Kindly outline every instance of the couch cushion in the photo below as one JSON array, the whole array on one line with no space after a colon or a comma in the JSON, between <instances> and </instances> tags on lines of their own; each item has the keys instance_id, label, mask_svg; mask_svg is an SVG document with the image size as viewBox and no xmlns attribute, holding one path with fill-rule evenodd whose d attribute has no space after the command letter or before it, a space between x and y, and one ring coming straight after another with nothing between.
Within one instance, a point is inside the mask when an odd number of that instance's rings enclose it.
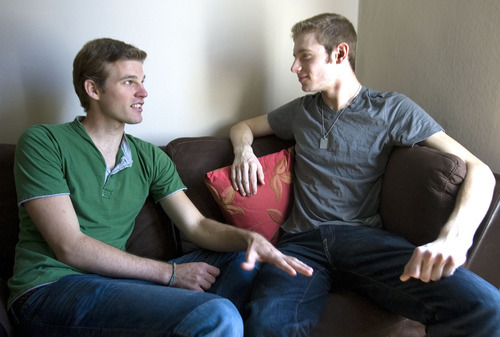
<instances>
[{"instance_id":1,"label":"couch cushion","mask_svg":"<svg viewBox=\"0 0 500 337\"><path fill-rule=\"evenodd\" d=\"M171 141L166 147L166 152L174 162L181 178L183 182L188 188L186 194L199 210L204 215L209 218L224 222L225 220L217 204L212 197L204 182L204 175L208 172L232 164L234 158L233 149L229 138L225 137L183 137ZM256 138L252 145L255 155L259 157L276 152L294 145L292 141L284 141L273 135L271 136ZM186 253L195 248L192 244L185 240L181 234L183 251Z\"/></svg>"},{"instance_id":2,"label":"couch cushion","mask_svg":"<svg viewBox=\"0 0 500 337\"><path fill-rule=\"evenodd\" d=\"M258 195L243 196L233 188L230 180L231 174L231 166L226 166L222 168L208 172L205 177L205 183L221 210L227 222L233 225L260 233L267 239L275 244L278 239L280 226L288 216L291 207L293 195L292 181L293 175L293 148L289 148L257 158L263 168L265 185L258 184Z\"/></svg>"},{"instance_id":3,"label":"couch cushion","mask_svg":"<svg viewBox=\"0 0 500 337\"><path fill-rule=\"evenodd\" d=\"M455 205L455 200L466 173L465 163L459 158L451 154L439 152L428 147L416 147L412 148L396 148L390 157L384 177L381 194L380 214L385 228L391 231L402 235L415 245L427 243L435 239L443 225L450 215Z\"/></svg>"},{"instance_id":4,"label":"couch cushion","mask_svg":"<svg viewBox=\"0 0 500 337\"><path fill-rule=\"evenodd\" d=\"M339 289L332 292L328 295L327 301L319 322L311 332L310 337L334 336L359 337L426 337L425 328L422 324L403 317L380 307L370 300L349 290L343 289Z\"/></svg>"},{"instance_id":5,"label":"couch cushion","mask_svg":"<svg viewBox=\"0 0 500 337\"><path fill-rule=\"evenodd\" d=\"M229 138L225 137L185 137L173 140L166 147L166 152L175 163L180 176L183 182L188 188L186 193L191 200L205 216L221 221L225 221L219 208L204 183L204 175L208 172L232 164L234 158L233 149ZM294 145L290 142L281 140L274 136L256 138L252 146L257 157L276 152Z\"/></svg>"}]
</instances>

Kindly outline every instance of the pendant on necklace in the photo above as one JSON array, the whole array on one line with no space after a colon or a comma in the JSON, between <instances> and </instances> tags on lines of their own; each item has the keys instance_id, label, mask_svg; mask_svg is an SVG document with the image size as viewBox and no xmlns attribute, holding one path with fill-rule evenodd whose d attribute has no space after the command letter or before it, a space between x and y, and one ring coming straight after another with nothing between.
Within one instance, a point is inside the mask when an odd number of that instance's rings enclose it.
<instances>
[{"instance_id":1,"label":"pendant on necklace","mask_svg":"<svg viewBox=\"0 0 500 337\"><path fill-rule=\"evenodd\" d=\"M320 144L319 148L322 149L322 150L327 149L328 145L328 138L324 137L321 137L320 140Z\"/></svg>"}]
</instances>

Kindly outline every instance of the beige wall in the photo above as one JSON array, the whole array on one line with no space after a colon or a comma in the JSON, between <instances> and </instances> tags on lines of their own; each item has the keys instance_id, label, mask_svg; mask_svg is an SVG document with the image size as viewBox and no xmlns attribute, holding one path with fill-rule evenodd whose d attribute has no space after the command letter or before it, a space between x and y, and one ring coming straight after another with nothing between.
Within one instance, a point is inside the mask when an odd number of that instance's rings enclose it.
<instances>
[{"instance_id":1,"label":"beige wall","mask_svg":"<svg viewBox=\"0 0 500 337\"><path fill-rule=\"evenodd\" d=\"M402 92L412 98L429 112L437 121L441 123L449 134L468 148L491 167L496 173L500 171L500 0L481 0L477 1L463 0L360 0L358 22L359 44L357 75L364 84L379 89Z\"/></svg>"},{"instance_id":2,"label":"beige wall","mask_svg":"<svg viewBox=\"0 0 500 337\"><path fill-rule=\"evenodd\" d=\"M446 128L447 132L474 152L496 172L500 172L500 113L500 45L497 41L500 34L500 0L359 0L254 0L250 1L230 0L147 0L139 3L131 0L86 1L48 0L1 0L0 21L0 141L13 143L27 126L37 123L63 123L82 113L71 85L71 70L73 57L85 42L96 37L108 36L132 43L146 50L149 55L145 65L149 95L146 101L144 123L126 128L128 132L157 144L164 144L177 136L226 135L230 125L240 119L264 113L303 93L290 69L292 44L288 30L298 20L326 11L338 12L345 15L358 27L359 37L357 74L364 84L378 89L399 91L409 95Z\"/></svg>"},{"instance_id":3,"label":"beige wall","mask_svg":"<svg viewBox=\"0 0 500 337\"><path fill-rule=\"evenodd\" d=\"M82 112L71 84L72 61L81 46L90 39L107 36L135 44L149 53L144 67L147 76L146 84L149 94L145 104L144 121L140 125L126 127L128 132L159 145L177 137L221 134L227 135L229 126L240 119L264 113L303 93L296 79L289 70L292 60L292 42L290 38L290 27L297 21L325 11L335 11L344 14L357 24L358 1L346 0L144 0L93 0L79 1L57 0L1 0L0 23L0 142L15 143L19 135L27 126L37 123L60 123L72 120Z\"/></svg>"}]
</instances>

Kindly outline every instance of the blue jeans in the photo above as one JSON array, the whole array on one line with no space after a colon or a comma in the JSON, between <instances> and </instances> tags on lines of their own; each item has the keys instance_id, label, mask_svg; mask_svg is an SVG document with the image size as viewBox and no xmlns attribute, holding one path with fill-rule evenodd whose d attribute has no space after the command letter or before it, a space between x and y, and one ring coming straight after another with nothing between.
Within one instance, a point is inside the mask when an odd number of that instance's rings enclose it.
<instances>
[{"instance_id":1,"label":"blue jeans","mask_svg":"<svg viewBox=\"0 0 500 337\"><path fill-rule=\"evenodd\" d=\"M209 293L205 293L164 286L145 281L118 279L109 278L96 275L72 275L64 277L56 282L42 287L27 299L18 312L10 311L11 317L23 336L49 336L53 337L84 336L152 336L221 336L230 337L243 335L243 321L237 309L229 300L218 295L232 296L236 304L246 302L247 290L255 272L247 272L234 269L244 257L244 253L216 253L200 250L171 261L178 263L203 261L221 268L221 274ZM228 270L232 274L231 284L224 276Z\"/></svg>"},{"instance_id":2,"label":"blue jeans","mask_svg":"<svg viewBox=\"0 0 500 337\"><path fill-rule=\"evenodd\" d=\"M404 266L409 260L415 247L400 236L385 231L364 226L321 226L320 229L305 233L284 235L277 246L284 254L295 256L315 269L312 277L299 276L293 277L270 265L263 265L255 280L250 302L247 307L247 316L245 322L245 336L308 336L312 327L316 324L324 307L328 292L337 287L347 287L371 299L383 307L426 325L428 336L473 336L496 337L500 336L500 291L465 268L458 268L453 276L434 282L425 283L414 279L402 283L399 278Z\"/></svg>"}]
</instances>

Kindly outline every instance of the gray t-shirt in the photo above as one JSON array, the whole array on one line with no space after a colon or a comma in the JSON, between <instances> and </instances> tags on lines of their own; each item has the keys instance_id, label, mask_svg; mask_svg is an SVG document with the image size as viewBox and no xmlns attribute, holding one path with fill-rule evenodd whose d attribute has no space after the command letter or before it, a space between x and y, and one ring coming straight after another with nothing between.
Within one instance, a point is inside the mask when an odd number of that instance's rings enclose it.
<instances>
[{"instance_id":1,"label":"gray t-shirt","mask_svg":"<svg viewBox=\"0 0 500 337\"><path fill-rule=\"evenodd\" d=\"M341 111L333 111L324 104L320 93L303 96L284 105L268 114L269 123L276 135L281 138L295 140L295 163L294 202L291 214L282 227L289 232L300 232L310 230L324 224L342 224L353 225L366 224L379 227L380 221L378 214L379 199L382 177L390 154L394 146L411 146L444 129L414 102L402 94L386 92L379 92L363 87L358 95L337 119ZM327 137L327 149L320 149L320 138L334 125Z\"/></svg>"}]
</instances>

